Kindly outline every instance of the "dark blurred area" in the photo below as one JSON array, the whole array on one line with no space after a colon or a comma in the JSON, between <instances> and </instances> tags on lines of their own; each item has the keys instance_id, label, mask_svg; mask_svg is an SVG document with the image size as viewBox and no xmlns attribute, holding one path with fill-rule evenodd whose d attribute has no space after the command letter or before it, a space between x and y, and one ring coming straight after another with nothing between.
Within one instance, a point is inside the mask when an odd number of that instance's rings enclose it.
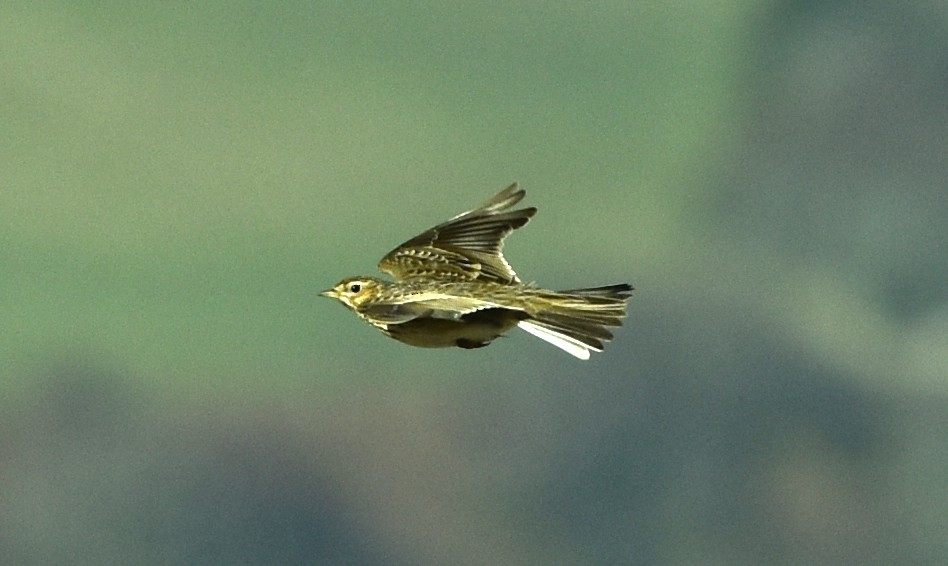
<instances>
[{"instance_id":1,"label":"dark blurred area","mask_svg":"<svg viewBox=\"0 0 948 566\"><path fill-rule=\"evenodd\" d=\"M324 6L289 2L269 5L209 3L199 8L46 3L0 8L0 73L6 98L0 245L0 365L0 563L9 564L941 564L948 555L948 191L948 10L940 2L757 2L669 8L617 5L444 7L438 4ZM345 276L372 273L379 257L410 235L474 205L516 179L539 217L507 242L507 256L524 278L556 289L630 281L636 286L628 321L604 353L583 364L526 335L512 335L478 351L428 351L394 343L316 293Z\"/></svg>"}]
</instances>

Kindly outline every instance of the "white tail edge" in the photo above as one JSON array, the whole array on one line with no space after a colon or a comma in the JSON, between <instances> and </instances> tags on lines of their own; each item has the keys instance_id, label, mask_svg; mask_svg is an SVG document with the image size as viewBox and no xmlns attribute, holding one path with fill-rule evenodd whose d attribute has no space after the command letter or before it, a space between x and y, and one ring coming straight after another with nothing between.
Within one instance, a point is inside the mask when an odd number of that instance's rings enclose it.
<instances>
[{"instance_id":1,"label":"white tail edge","mask_svg":"<svg viewBox=\"0 0 948 566\"><path fill-rule=\"evenodd\" d=\"M551 330L547 328L536 325L528 320L518 322L518 327L535 336L549 343L582 360L588 360L590 357L590 347L573 338Z\"/></svg>"}]
</instances>

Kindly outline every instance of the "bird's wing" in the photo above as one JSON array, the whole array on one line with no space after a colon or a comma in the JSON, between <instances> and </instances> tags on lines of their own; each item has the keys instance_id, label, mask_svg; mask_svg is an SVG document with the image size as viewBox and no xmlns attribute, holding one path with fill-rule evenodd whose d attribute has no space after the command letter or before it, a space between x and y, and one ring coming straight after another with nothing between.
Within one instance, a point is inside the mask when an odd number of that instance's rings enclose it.
<instances>
[{"instance_id":1,"label":"bird's wing","mask_svg":"<svg viewBox=\"0 0 948 566\"><path fill-rule=\"evenodd\" d=\"M524 197L525 193L515 182L478 208L458 215L405 242L387 254L378 265L380 270L392 275L397 281L419 277L460 281L480 279L503 283L519 282L518 278L502 254L503 241L512 231L525 225L536 212L536 208L531 207L512 211L506 211Z\"/></svg>"},{"instance_id":2,"label":"bird's wing","mask_svg":"<svg viewBox=\"0 0 948 566\"><path fill-rule=\"evenodd\" d=\"M435 291L427 292L413 293L404 297L378 300L360 309L363 314L372 319L391 324L400 324L414 319L427 317L445 319L458 319L467 314L484 309L495 308L510 308L488 300L470 297L452 295Z\"/></svg>"}]
</instances>

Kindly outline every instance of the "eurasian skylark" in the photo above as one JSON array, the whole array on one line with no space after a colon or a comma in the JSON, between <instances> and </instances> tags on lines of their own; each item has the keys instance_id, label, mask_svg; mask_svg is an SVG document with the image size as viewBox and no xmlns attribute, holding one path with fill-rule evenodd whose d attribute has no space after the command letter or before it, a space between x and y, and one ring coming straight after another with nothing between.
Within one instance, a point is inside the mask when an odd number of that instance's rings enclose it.
<instances>
[{"instance_id":1,"label":"eurasian skylark","mask_svg":"<svg viewBox=\"0 0 948 566\"><path fill-rule=\"evenodd\" d=\"M413 346L437 348L442 347L481 348L516 326L581 359L588 359L591 351L601 351L613 334L607 328L620 326L633 288L628 284L559 291L553 291L522 283L501 253L504 240L512 231L525 225L536 212L535 207L509 211L526 193L514 183L476 209L461 214L407 241L387 254L378 265L380 271L390 274L394 282L368 277L346 278L320 295L334 298L390 337Z\"/></svg>"}]
</instances>

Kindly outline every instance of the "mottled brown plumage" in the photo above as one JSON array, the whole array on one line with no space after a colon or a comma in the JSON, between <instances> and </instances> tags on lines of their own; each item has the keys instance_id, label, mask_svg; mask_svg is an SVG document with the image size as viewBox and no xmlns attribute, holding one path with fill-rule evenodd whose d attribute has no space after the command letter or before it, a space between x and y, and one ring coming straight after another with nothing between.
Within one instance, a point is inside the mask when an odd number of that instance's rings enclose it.
<instances>
[{"instance_id":1,"label":"mottled brown plumage","mask_svg":"<svg viewBox=\"0 0 948 566\"><path fill-rule=\"evenodd\" d=\"M590 350L601 351L612 335L608 328L620 326L633 288L629 284L565 291L552 291L522 283L504 257L502 251L504 239L514 230L525 225L536 212L533 207L507 211L524 197L525 192L513 184L476 209L461 214L407 241L387 254L379 263L379 269L393 276L393 282L370 277L347 278L321 294L338 300L368 322L399 341L419 347L444 347L479 348L516 326L582 359L588 359Z\"/></svg>"},{"instance_id":2,"label":"mottled brown plumage","mask_svg":"<svg viewBox=\"0 0 948 566\"><path fill-rule=\"evenodd\" d=\"M380 271L390 274L397 280L420 278L454 280L459 281L470 280L493 281L506 284L520 281L502 254L503 241L512 231L525 225L538 210L531 207L508 212L502 212L522 200L526 193L514 183L478 208L458 215L405 242L387 254L378 265Z\"/></svg>"}]
</instances>

